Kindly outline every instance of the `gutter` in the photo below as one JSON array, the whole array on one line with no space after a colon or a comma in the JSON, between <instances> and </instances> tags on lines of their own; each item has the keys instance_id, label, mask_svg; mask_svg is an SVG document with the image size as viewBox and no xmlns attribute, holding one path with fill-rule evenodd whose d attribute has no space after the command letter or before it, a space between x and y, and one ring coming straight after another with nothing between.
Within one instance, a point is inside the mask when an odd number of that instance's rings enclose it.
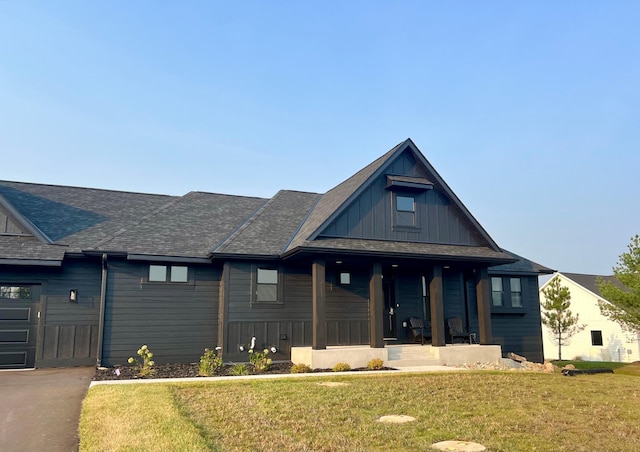
<instances>
[{"instance_id":1,"label":"gutter","mask_svg":"<svg viewBox=\"0 0 640 452\"><path fill-rule=\"evenodd\" d=\"M101 287L100 302L99 325L97 355L97 362L96 360L97 367L102 367L103 340L104 332L105 313L107 281L108 272L107 253L102 253L102 268Z\"/></svg>"}]
</instances>

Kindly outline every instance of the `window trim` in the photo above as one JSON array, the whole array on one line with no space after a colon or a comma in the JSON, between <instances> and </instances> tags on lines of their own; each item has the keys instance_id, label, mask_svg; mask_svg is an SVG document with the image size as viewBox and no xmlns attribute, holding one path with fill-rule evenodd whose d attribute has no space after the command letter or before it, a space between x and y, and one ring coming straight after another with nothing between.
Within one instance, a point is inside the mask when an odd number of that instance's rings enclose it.
<instances>
[{"instance_id":1,"label":"window trim","mask_svg":"<svg viewBox=\"0 0 640 452\"><path fill-rule=\"evenodd\" d=\"M523 298L522 283L522 278L518 277L510 277L509 282L510 296L511 308L524 308ZM513 282L518 280L519 291L513 291ZM518 298L513 295L519 295L519 305L514 304L514 300Z\"/></svg>"},{"instance_id":2,"label":"window trim","mask_svg":"<svg viewBox=\"0 0 640 452\"><path fill-rule=\"evenodd\" d=\"M491 303L492 307L497 308L505 308L504 299L504 287L503 278L500 276L490 276L491 292ZM495 304L495 299L494 294L500 294L500 304ZM500 290L495 290L494 280L500 281Z\"/></svg>"},{"instance_id":3,"label":"window trim","mask_svg":"<svg viewBox=\"0 0 640 452\"><path fill-rule=\"evenodd\" d=\"M1 287L6 288L10 288L12 289L17 288L19 292L24 289L28 289L28 297L6 297L0 296L0 300L18 301L25 300L32 300L33 296L32 285L19 284L9 283L4 284L0 284ZM14 293L11 290L10 293Z\"/></svg>"},{"instance_id":4,"label":"window trim","mask_svg":"<svg viewBox=\"0 0 640 452\"><path fill-rule=\"evenodd\" d=\"M284 273L282 267L277 265L267 265L253 264L251 271L251 294L250 301L251 307L272 306L284 306L284 291L283 287L284 277ZM257 297L258 287L258 269L269 270L273 270L277 271L277 275L276 292L277 296L275 301L258 301Z\"/></svg>"},{"instance_id":5,"label":"window trim","mask_svg":"<svg viewBox=\"0 0 640 452\"><path fill-rule=\"evenodd\" d=\"M413 193L399 192L392 192L392 206L393 218L392 225L394 230L403 231L408 231L419 230L418 215L418 203L416 197ZM413 200L412 210L400 209L398 198L409 198ZM399 216L400 212L405 214L412 213L412 224L401 224L399 221Z\"/></svg>"}]
</instances>

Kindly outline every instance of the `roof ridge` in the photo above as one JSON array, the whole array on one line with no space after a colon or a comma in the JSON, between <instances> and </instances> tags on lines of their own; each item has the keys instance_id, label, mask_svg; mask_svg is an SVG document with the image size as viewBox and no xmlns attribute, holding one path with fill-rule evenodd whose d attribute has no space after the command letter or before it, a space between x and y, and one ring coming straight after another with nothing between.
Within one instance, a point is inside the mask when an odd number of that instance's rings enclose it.
<instances>
[{"instance_id":1,"label":"roof ridge","mask_svg":"<svg viewBox=\"0 0 640 452\"><path fill-rule=\"evenodd\" d=\"M5 180L0 180L0 184L5 183L33 186L46 187L67 188L81 190L106 192L115 193L132 194L139 195L158 196L175 198L176 197L182 197L179 195L172 195L155 193L143 192L139 192L128 190L107 189L103 188L89 187L78 186L57 184L40 183L30 182L15 181Z\"/></svg>"},{"instance_id":2,"label":"roof ridge","mask_svg":"<svg viewBox=\"0 0 640 452\"><path fill-rule=\"evenodd\" d=\"M169 202L159 207L146 215L140 217L138 221L129 224L124 226L119 230L107 237L99 241L93 245L93 249L96 249L101 246L109 242L145 222L154 216L155 216L173 206L183 200L187 196L176 197Z\"/></svg>"}]
</instances>

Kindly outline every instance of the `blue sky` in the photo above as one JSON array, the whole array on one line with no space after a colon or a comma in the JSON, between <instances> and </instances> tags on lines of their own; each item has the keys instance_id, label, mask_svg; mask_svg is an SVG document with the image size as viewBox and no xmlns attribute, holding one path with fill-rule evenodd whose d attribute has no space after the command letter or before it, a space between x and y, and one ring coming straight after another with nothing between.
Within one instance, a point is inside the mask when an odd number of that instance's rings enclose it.
<instances>
[{"instance_id":1,"label":"blue sky","mask_svg":"<svg viewBox=\"0 0 640 452\"><path fill-rule=\"evenodd\" d=\"M640 226L639 194L640 144L640 3L631 1L510 2L506 1L386 1L267 2L163 1L111 2L0 0L0 179L180 195L193 190L270 197L280 189L325 192L409 136L500 246L561 271L607 274Z\"/></svg>"}]
</instances>

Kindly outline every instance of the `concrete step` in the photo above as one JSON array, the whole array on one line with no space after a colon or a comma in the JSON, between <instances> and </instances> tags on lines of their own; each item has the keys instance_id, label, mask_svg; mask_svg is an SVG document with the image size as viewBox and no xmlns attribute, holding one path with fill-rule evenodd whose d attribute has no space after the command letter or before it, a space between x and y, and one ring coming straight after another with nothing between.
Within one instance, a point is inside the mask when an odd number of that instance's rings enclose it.
<instances>
[{"instance_id":1,"label":"concrete step","mask_svg":"<svg viewBox=\"0 0 640 452\"><path fill-rule=\"evenodd\" d=\"M387 367L399 368L408 367L440 366L441 365L440 361L435 359L399 359L395 360L390 360L384 363Z\"/></svg>"},{"instance_id":2,"label":"concrete step","mask_svg":"<svg viewBox=\"0 0 640 452\"><path fill-rule=\"evenodd\" d=\"M392 347L388 348L388 360L390 361L410 359L415 360L432 360L436 358L433 351L431 347L413 346L407 347Z\"/></svg>"}]
</instances>

